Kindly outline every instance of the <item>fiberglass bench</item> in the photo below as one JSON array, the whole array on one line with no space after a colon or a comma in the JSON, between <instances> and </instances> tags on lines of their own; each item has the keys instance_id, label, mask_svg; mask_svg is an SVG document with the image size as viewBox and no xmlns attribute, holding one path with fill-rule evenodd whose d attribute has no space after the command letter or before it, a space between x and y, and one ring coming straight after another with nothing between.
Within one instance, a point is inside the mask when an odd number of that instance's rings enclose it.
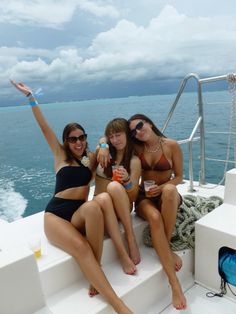
<instances>
[{"instance_id":1,"label":"fiberglass bench","mask_svg":"<svg viewBox=\"0 0 236 314\"><path fill-rule=\"evenodd\" d=\"M195 281L203 286L216 292L219 292L221 279L218 273L218 252L221 247L225 246L236 249L236 195L235 191L236 181L236 169L233 169L227 172L225 186L224 203L208 214L196 222L195 227ZM228 290L228 296L233 297L233 296Z\"/></svg>"}]
</instances>

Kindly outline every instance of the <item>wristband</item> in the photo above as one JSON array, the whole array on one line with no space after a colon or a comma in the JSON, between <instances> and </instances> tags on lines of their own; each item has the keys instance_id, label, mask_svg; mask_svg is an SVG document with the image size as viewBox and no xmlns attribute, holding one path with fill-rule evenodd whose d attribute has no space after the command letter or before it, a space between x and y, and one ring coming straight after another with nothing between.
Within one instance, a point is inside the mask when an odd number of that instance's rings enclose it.
<instances>
[{"instance_id":1,"label":"wristband","mask_svg":"<svg viewBox=\"0 0 236 314\"><path fill-rule=\"evenodd\" d=\"M133 187L131 186L133 186L131 182L126 185L124 185L125 190L126 189L129 189Z\"/></svg>"},{"instance_id":2,"label":"wristband","mask_svg":"<svg viewBox=\"0 0 236 314\"><path fill-rule=\"evenodd\" d=\"M36 106L37 104L38 106L38 103L36 99L35 99L31 101L29 101L29 105L32 107Z\"/></svg>"},{"instance_id":3,"label":"wristband","mask_svg":"<svg viewBox=\"0 0 236 314\"><path fill-rule=\"evenodd\" d=\"M100 148L109 148L109 145L106 143L102 143L98 145L100 145Z\"/></svg>"}]
</instances>

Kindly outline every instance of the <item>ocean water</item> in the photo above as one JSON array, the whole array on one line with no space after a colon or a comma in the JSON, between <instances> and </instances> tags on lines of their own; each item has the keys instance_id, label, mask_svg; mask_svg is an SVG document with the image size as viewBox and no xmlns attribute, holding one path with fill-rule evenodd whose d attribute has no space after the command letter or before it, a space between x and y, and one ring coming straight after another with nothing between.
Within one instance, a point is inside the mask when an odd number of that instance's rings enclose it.
<instances>
[{"instance_id":1,"label":"ocean water","mask_svg":"<svg viewBox=\"0 0 236 314\"><path fill-rule=\"evenodd\" d=\"M33 117L31 110L28 105L20 106L13 107L0 107L0 218L11 221L24 217L43 210L53 193L55 181L52 155L40 130ZM73 121L81 123L86 129L90 149L94 151L99 138L103 135L105 126L108 121L116 117L128 118L135 113L142 113L148 115L161 129L176 95L155 95L149 96L94 100L59 103L42 104L41 108L49 123L60 139L63 128L66 124ZM188 138L192 131L193 126L196 122L198 109L196 93L186 93L182 98L165 133L169 137L179 140ZM204 94L206 131L215 131L226 132L229 128L229 122L231 98L228 92L208 92ZM227 134L216 135L212 134L206 134L206 155L213 158L225 159L226 155ZM218 183L223 176L224 164L206 161L207 178L208 182ZM198 181L199 163L199 144L194 142L194 179ZM188 152L187 145L181 145L184 155L184 176L188 179ZM233 167L232 163L229 168ZM231 150L231 158L233 153Z\"/></svg>"}]
</instances>

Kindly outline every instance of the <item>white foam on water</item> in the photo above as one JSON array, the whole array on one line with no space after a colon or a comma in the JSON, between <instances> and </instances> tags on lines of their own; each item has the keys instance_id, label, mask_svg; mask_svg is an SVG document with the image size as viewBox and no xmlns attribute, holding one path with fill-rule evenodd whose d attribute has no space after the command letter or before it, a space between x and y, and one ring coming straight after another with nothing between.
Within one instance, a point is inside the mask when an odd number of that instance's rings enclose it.
<instances>
[{"instance_id":1,"label":"white foam on water","mask_svg":"<svg viewBox=\"0 0 236 314\"><path fill-rule=\"evenodd\" d=\"M0 180L0 218L9 222L22 218L22 216L27 206L28 201L18 192L17 193L14 189L14 183L10 181L2 180Z\"/></svg>"}]
</instances>

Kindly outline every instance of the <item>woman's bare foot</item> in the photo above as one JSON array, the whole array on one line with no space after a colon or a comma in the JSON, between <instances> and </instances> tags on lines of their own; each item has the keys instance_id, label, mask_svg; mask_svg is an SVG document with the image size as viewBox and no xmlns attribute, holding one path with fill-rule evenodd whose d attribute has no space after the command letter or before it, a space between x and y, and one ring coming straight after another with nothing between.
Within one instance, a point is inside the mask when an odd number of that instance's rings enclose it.
<instances>
[{"instance_id":1,"label":"woman's bare foot","mask_svg":"<svg viewBox=\"0 0 236 314\"><path fill-rule=\"evenodd\" d=\"M185 297L183 293L180 285L178 281L177 284L171 286L172 290L172 303L175 309L176 308L178 310L183 310L187 308L187 302Z\"/></svg>"},{"instance_id":2,"label":"woman's bare foot","mask_svg":"<svg viewBox=\"0 0 236 314\"><path fill-rule=\"evenodd\" d=\"M131 259L135 265L139 264L141 260L140 255L139 249L137 243L135 239L131 240L133 241L127 241L128 243L129 251L129 255Z\"/></svg>"},{"instance_id":3,"label":"woman's bare foot","mask_svg":"<svg viewBox=\"0 0 236 314\"><path fill-rule=\"evenodd\" d=\"M179 272L178 271L182 268L182 260L179 255L175 254L177 253L172 252L172 255L174 263L175 271Z\"/></svg>"},{"instance_id":4,"label":"woman's bare foot","mask_svg":"<svg viewBox=\"0 0 236 314\"><path fill-rule=\"evenodd\" d=\"M90 285L88 294L89 294L90 297L94 297L94 296L99 294L99 292L91 285Z\"/></svg>"},{"instance_id":5,"label":"woman's bare foot","mask_svg":"<svg viewBox=\"0 0 236 314\"><path fill-rule=\"evenodd\" d=\"M134 275L136 271L136 267L132 260L129 257L127 253L127 256L120 256L120 259L122 267L125 273L130 275Z\"/></svg>"}]
</instances>

